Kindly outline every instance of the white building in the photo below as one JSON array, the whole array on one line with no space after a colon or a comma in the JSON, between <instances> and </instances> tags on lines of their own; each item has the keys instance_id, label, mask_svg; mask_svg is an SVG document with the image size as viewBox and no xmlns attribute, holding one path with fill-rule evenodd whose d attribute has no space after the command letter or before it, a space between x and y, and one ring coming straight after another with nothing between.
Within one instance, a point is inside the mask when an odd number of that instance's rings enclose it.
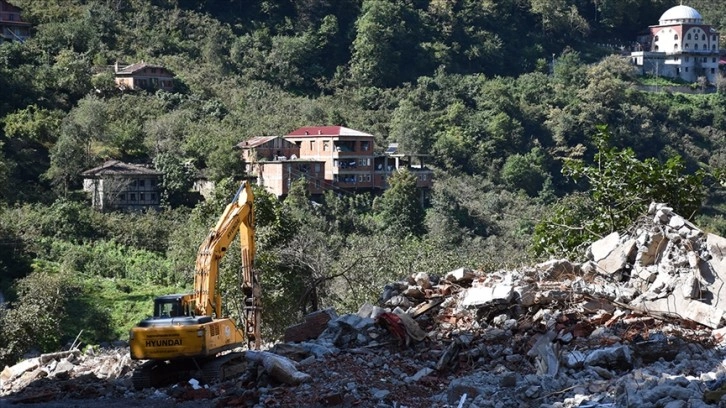
<instances>
[{"instance_id":1,"label":"white building","mask_svg":"<svg viewBox=\"0 0 726 408\"><path fill-rule=\"evenodd\" d=\"M630 53L633 63L640 67L642 74L648 74L673 78L679 78L691 82L696 82L699 77L705 77L711 83L715 83L719 73L719 33L709 25L704 24L700 13L691 7L680 5L669 9L660 17L658 25L650 26L648 35L641 37L639 41L642 50Z\"/></svg>"}]
</instances>

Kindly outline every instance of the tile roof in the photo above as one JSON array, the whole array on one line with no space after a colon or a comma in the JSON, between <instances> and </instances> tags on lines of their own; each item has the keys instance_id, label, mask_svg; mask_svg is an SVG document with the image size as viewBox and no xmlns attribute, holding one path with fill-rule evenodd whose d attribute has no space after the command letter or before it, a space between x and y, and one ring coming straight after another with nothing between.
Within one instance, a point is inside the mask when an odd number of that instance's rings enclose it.
<instances>
[{"instance_id":1,"label":"tile roof","mask_svg":"<svg viewBox=\"0 0 726 408\"><path fill-rule=\"evenodd\" d=\"M171 75L171 72L163 66L148 64L144 62L139 62L141 63L137 63L119 68L116 74L132 74L144 69L147 68L161 69L170 73Z\"/></svg>"},{"instance_id":2,"label":"tile roof","mask_svg":"<svg viewBox=\"0 0 726 408\"><path fill-rule=\"evenodd\" d=\"M94 177L110 175L138 175L161 176L163 173L147 167L126 163L116 160L110 160L98 167L87 170L81 173L85 177Z\"/></svg>"},{"instance_id":3,"label":"tile roof","mask_svg":"<svg viewBox=\"0 0 726 408\"><path fill-rule=\"evenodd\" d=\"M312 137L319 136L366 136L371 137L374 135L341 126L309 126L307 127L302 127L291 132L286 136L299 137L303 137L308 136Z\"/></svg>"}]
</instances>

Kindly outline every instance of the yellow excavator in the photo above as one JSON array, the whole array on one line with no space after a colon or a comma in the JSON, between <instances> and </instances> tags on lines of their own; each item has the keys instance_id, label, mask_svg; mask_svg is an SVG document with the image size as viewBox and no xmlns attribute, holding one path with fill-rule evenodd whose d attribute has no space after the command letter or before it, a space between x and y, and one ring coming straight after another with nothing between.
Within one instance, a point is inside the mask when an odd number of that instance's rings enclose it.
<instances>
[{"instance_id":1,"label":"yellow excavator","mask_svg":"<svg viewBox=\"0 0 726 408\"><path fill-rule=\"evenodd\" d=\"M209 233L199 248L196 260L193 293L167 295L158 297L154 301L153 316L143 320L130 330L129 342L131 358L135 360L148 360L135 369L132 376L133 385L137 389L166 385L193 376L207 383L218 381L233 377L245 370L244 353L229 351L243 346L246 337L248 349L260 349L261 294L258 277L253 269L253 262L255 254L253 204L253 192L248 182L243 182L232 201L228 204L216 225ZM244 334L232 318L222 315L222 299L217 290L219 278L219 263L237 234L240 236L241 256L241 288L244 298Z\"/></svg>"}]
</instances>

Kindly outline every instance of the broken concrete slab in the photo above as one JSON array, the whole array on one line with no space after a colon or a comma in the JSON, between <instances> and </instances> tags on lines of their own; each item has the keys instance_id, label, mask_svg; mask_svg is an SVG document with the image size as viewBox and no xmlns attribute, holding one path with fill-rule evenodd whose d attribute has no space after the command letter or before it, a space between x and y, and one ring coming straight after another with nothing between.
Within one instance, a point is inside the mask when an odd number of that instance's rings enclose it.
<instances>
[{"instance_id":1,"label":"broken concrete slab","mask_svg":"<svg viewBox=\"0 0 726 408\"><path fill-rule=\"evenodd\" d=\"M617 232L613 232L605 237L592 243L588 249L587 254L587 259L597 262L609 256L618 246L620 242L620 234Z\"/></svg>"},{"instance_id":2,"label":"broken concrete slab","mask_svg":"<svg viewBox=\"0 0 726 408\"><path fill-rule=\"evenodd\" d=\"M696 300L687 299L683 295L676 291L661 298L650 300L644 300L633 305L635 310L655 316L665 316L675 318L681 318L692 321L710 328L714 329L722 327L725 311L715 307Z\"/></svg>"},{"instance_id":3,"label":"broken concrete slab","mask_svg":"<svg viewBox=\"0 0 726 408\"><path fill-rule=\"evenodd\" d=\"M507 304L512 300L514 293L514 289L513 285L503 284L492 286L480 286L468 288L465 290L461 300L461 305L466 308L469 307L482 307L490 305L503 304Z\"/></svg>"},{"instance_id":4,"label":"broken concrete slab","mask_svg":"<svg viewBox=\"0 0 726 408\"><path fill-rule=\"evenodd\" d=\"M636 243L634 239L630 239L610 251L607 256L595 261L598 267L599 272L609 275L613 275L624 270L629 263L632 263L636 248Z\"/></svg>"},{"instance_id":5,"label":"broken concrete slab","mask_svg":"<svg viewBox=\"0 0 726 408\"><path fill-rule=\"evenodd\" d=\"M32 370L36 368L40 365L40 359L36 357L22 361L12 366L6 366L4 370L0 374L0 380L7 382L12 381L26 372Z\"/></svg>"},{"instance_id":6,"label":"broken concrete slab","mask_svg":"<svg viewBox=\"0 0 726 408\"><path fill-rule=\"evenodd\" d=\"M633 362L631 349L624 345L617 345L615 346L597 349L590 352L585 359L585 364L587 365L596 366L613 369L627 369L632 367Z\"/></svg>"},{"instance_id":7,"label":"broken concrete slab","mask_svg":"<svg viewBox=\"0 0 726 408\"><path fill-rule=\"evenodd\" d=\"M665 236L660 231L652 234L644 233L641 236L645 242L639 243L639 249L636 255L635 264L643 267L647 267L656 263L665 248L664 241Z\"/></svg>"},{"instance_id":8,"label":"broken concrete slab","mask_svg":"<svg viewBox=\"0 0 726 408\"><path fill-rule=\"evenodd\" d=\"M468 268L463 267L458 269L457 269L450 272L445 275L444 279L449 282L454 283L460 283L469 282L474 279L475 275L473 271Z\"/></svg>"}]
</instances>

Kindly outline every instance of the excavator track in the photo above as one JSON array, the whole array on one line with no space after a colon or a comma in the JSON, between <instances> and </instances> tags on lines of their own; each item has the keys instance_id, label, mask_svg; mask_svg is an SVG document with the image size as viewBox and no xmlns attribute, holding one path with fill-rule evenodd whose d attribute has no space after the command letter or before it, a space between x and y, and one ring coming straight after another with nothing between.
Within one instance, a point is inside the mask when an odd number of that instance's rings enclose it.
<instances>
[{"instance_id":1,"label":"excavator track","mask_svg":"<svg viewBox=\"0 0 726 408\"><path fill-rule=\"evenodd\" d=\"M192 378L196 378L207 384L218 382L240 376L247 368L244 352L232 352L215 358L207 359L190 359L161 362L150 360L137 367L132 374L132 383L135 389L139 390L152 387L156 388L170 385L182 381L187 381Z\"/></svg>"},{"instance_id":2,"label":"excavator track","mask_svg":"<svg viewBox=\"0 0 726 408\"><path fill-rule=\"evenodd\" d=\"M240 376L247 368L244 352L233 352L218 357L209 361L202 366L202 381L207 384L222 381Z\"/></svg>"},{"instance_id":3,"label":"excavator track","mask_svg":"<svg viewBox=\"0 0 726 408\"><path fill-rule=\"evenodd\" d=\"M170 385L180 381L185 381L193 377L199 370L193 360L159 361L149 360L137 367L132 374L132 383L135 389L139 390L152 387L156 388Z\"/></svg>"}]
</instances>

